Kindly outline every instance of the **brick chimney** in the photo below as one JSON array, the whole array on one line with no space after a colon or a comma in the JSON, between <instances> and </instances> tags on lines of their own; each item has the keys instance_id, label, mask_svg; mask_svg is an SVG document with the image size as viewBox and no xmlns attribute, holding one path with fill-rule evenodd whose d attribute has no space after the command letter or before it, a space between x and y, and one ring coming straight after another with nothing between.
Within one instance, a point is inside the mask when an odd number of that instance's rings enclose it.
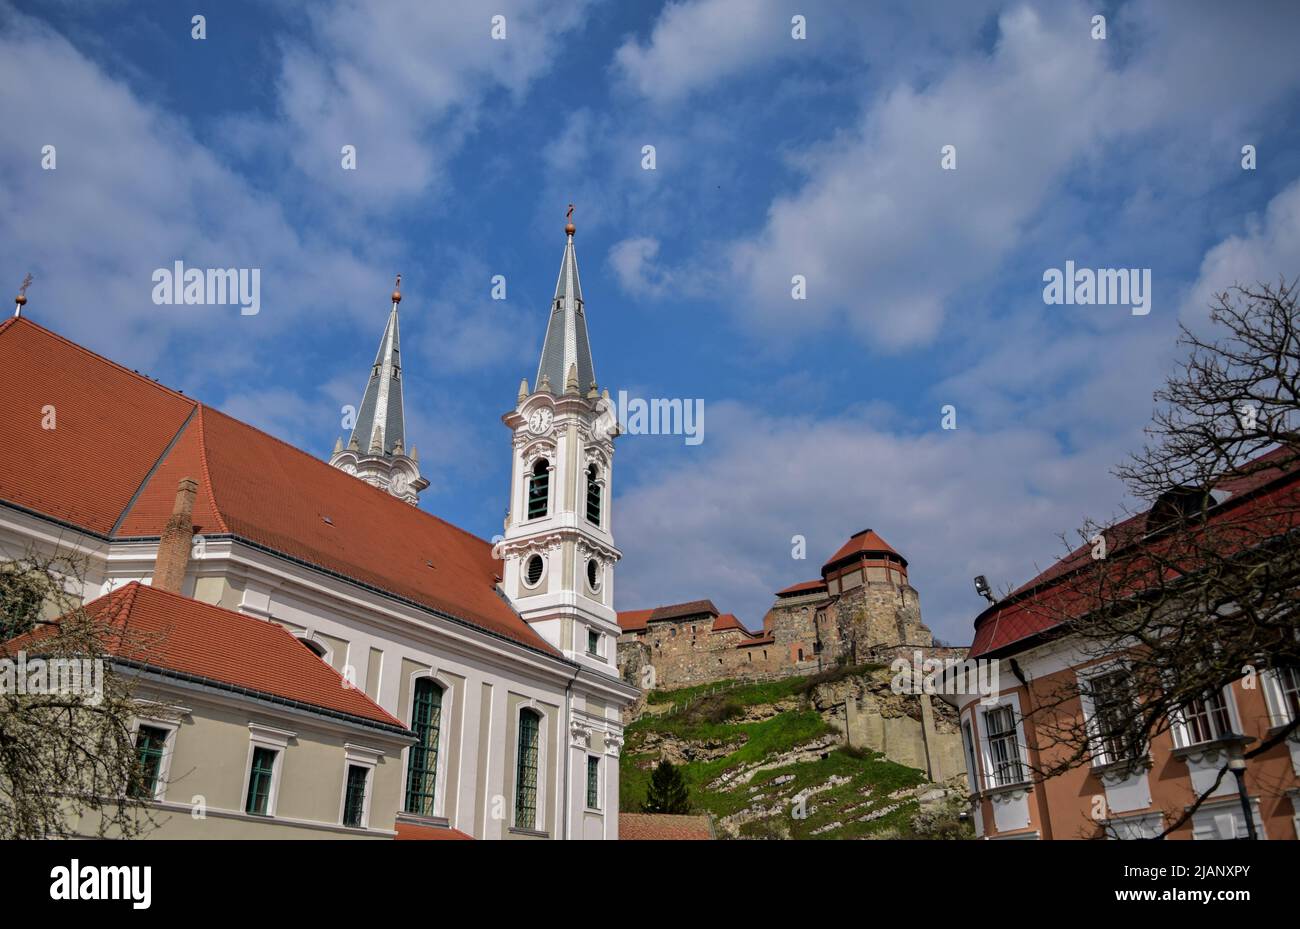
<instances>
[{"instance_id":1,"label":"brick chimney","mask_svg":"<svg viewBox=\"0 0 1300 929\"><path fill-rule=\"evenodd\" d=\"M193 511L198 484L193 478L184 478L179 482L172 515L165 526L160 540L152 582L153 587L180 594L186 573L194 534Z\"/></svg>"}]
</instances>

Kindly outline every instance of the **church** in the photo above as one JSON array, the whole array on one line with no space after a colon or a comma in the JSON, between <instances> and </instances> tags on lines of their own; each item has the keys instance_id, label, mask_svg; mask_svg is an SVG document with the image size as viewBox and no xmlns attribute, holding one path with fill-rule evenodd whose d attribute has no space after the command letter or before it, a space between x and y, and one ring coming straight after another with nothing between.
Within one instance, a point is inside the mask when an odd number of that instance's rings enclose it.
<instances>
[{"instance_id":1,"label":"church","mask_svg":"<svg viewBox=\"0 0 1300 929\"><path fill-rule=\"evenodd\" d=\"M570 221L534 383L523 381L504 416L512 465L505 533L494 545L418 508L424 479L416 446L405 434L403 367L399 333L400 278L364 388L354 427L326 462L72 342L24 315L25 296L0 330L0 388L7 399L0 421L0 558L9 561L29 552L70 556L82 567L65 584L89 614L157 632L161 642L119 664L133 669L159 718L142 713L138 736L149 779L138 799L156 814L159 837L462 838L529 840L617 839L622 712L638 694L617 676L614 583L619 554L611 530L613 452L618 429L595 373ZM54 429L42 424L48 408L58 411ZM93 823L71 829L93 835Z\"/></svg>"}]
</instances>

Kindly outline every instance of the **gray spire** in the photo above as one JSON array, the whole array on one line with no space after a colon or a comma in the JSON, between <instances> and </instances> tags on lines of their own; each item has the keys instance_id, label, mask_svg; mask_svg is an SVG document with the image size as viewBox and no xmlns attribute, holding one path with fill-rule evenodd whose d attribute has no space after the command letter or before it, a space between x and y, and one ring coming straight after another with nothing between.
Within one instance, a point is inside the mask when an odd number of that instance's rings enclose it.
<instances>
[{"instance_id":1,"label":"gray spire","mask_svg":"<svg viewBox=\"0 0 1300 929\"><path fill-rule=\"evenodd\" d=\"M585 395L596 381L588 337L584 308L574 247L574 228L571 222L566 228L567 239L563 259L552 305L536 381L539 390L544 377L554 390L567 386L570 369L576 365L579 393Z\"/></svg>"},{"instance_id":2,"label":"gray spire","mask_svg":"<svg viewBox=\"0 0 1300 929\"><path fill-rule=\"evenodd\" d=\"M404 446L404 428L398 311L400 292L394 291L393 306L371 372L349 445L360 450L364 454L378 453L388 456L401 453Z\"/></svg>"}]
</instances>

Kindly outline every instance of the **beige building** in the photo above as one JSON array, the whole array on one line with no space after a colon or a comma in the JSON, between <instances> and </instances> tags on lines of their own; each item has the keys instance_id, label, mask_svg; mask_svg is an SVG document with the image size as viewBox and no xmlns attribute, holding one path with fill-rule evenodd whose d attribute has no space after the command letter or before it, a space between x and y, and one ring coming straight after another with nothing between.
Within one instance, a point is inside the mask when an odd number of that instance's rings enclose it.
<instances>
[{"instance_id":1,"label":"beige building","mask_svg":"<svg viewBox=\"0 0 1300 929\"><path fill-rule=\"evenodd\" d=\"M133 581L84 607L87 615L126 635L112 638L113 672L133 678L139 710L134 729L142 776L127 792L140 801L151 838L394 838L402 791L402 755L417 740L407 727L353 687L282 627ZM74 833L97 835L95 813L71 826Z\"/></svg>"}]
</instances>

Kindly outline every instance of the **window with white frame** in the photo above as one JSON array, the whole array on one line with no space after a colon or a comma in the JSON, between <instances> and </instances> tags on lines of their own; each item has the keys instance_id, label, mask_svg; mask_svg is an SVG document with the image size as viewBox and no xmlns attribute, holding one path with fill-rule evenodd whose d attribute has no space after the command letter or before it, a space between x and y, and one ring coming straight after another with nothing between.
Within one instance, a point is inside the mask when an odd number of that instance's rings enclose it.
<instances>
[{"instance_id":1,"label":"window with white frame","mask_svg":"<svg viewBox=\"0 0 1300 929\"><path fill-rule=\"evenodd\" d=\"M587 755L587 764L586 805L588 809L596 810L600 809L600 757L593 755Z\"/></svg>"},{"instance_id":2,"label":"window with white frame","mask_svg":"<svg viewBox=\"0 0 1300 929\"><path fill-rule=\"evenodd\" d=\"M1264 689L1272 726L1277 727L1286 725L1300 717L1300 669L1291 665L1271 669L1263 675Z\"/></svg>"},{"instance_id":3,"label":"window with white frame","mask_svg":"<svg viewBox=\"0 0 1300 929\"><path fill-rule=\"evenodd\" d=\"M250 741L244 788L244 812L255 815L271 817L275 816L284 761L284 757L290 741L296 737L296 733L255 723L249 723Z\"/></svg>"},{"instance_id":4,"label":"window with white frame","mask_svg":"<svg viewBox=\"0 0 1300 929\"><path fill-rule=\"evenodd\" d=\"M342 820L344 826L361 828L365 825L365 812L369 794L368 787L370 771L367 767L360 765L348 765L346 769L344 806Z\"/></svg>"},{"instance_id":5,"label":"window with white frame","mask_svg":"<svg viewBox=\"0 0 1300 929\"><path fill-rule=\"evenodd\" d=\"M531 709L523 709L518 718L518 729L515 790L515 824L518 829L537 829L539 783L541 714Z\"/></svg>"},{"instance_id":6,"label":"window with white frame","mask_svg":"<svg viewBox=\"0 0 1300 929\"><path fill-rule=\"evenodd\" d=\"M1015 709L1008 704L986 710L983 715L990 765L989 775L993 786L1005 786L1023 783L1026 779L1024 766L1021 756Z\"/></svg>"},{"instance_id":7,"label":"window with white frame","mask_svg":"<svg viewBox=\"0 0 1300 929\"><path fill-rule=\"evenodd\" d=\"M344 780L340 819L342 825L355 828L368 828L375 769L383 755L383 751L349 742L345 743Z\"/></svg>"},{"instance_id":8,"label":"window with white frame","mask_svg":"<svg viewBox=\"0 0 1300 929\"><path fill-rule=\"evenodd\" d=\"M444 690L433 678L423 677L414 682L410 728L418 740L408 751L406 796L404 807L406 812L422 815L435 815L436 788L442 720Z\"/></svg>"},{"instance_id":9,"label":"window with white frame","mask_svg":"<svg viewBox=\"0 0 1300 929\"><path fill-rule=\"evenodd\" d=\"M1099 763L1105 764L1138 758L1143 752L1141 740L1134 726L1136 699L1128 669L1117 667L1093 676L1087 681L1086 692L1091 704L1091 727L1094 738L1094 756Z\"/></svg>"},{"instance_id":10,"label":"window with white frame","mask_svg":"<svg viewBox=\"0 0 1300 929\"><path fill-rule=\"evenodd\" d=\"M137 763L127 787L127 794L135 799L155 800L162 799L165 788L170 739L175 728L142 722L138 726L135 739Z\"/></svg>"},{"instance_id":11,"label":"window with white frame","mask_svg":"<svg viewBox=\"0 0 1300 929\"><path fill-rule=\"evenodd\" d=\"M1212 741L1222 738L1233 730L1224 687L1209 692L1203 697L1194 699L1179 709L1179 715L1185 745L1189 745Z\"/></svg>"}]
</instances>

